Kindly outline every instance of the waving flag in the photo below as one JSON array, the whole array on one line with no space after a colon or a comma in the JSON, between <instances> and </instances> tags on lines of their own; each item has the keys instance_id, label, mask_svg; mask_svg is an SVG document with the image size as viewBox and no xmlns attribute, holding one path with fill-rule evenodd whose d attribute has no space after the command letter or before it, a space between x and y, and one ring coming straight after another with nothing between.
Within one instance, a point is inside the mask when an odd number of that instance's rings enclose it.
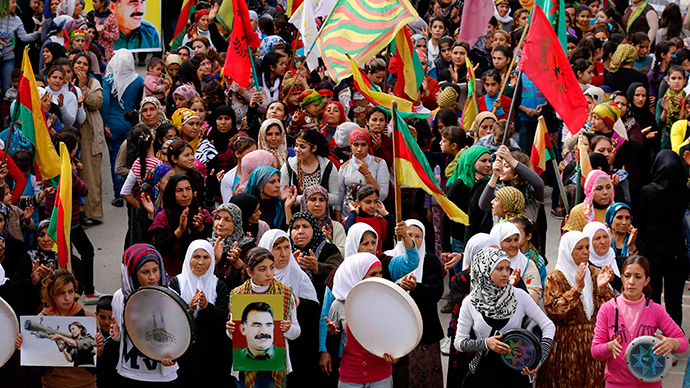
<instances>
[{"instance_id":1,"label":"waving flag","mask_svg":"<svg viewBox=\"0 0 690 388\"><path fill-rule=\"evenodd\" d=\"M217 17L221 23L226 29L231 30L229 41L229 45L224 66L223 74L230 78L242 87L248 87L250 71L252 67L252 63L250 47L254 48L258 48L261 42L256 32L252 29L245 0L225 0L221 6Z\"/></svg>"},{"instance_id":2,"label":"waving flag","mask_svg":"<svg viewBox=\"0 0 690 388\"><path fill-rule=\"evenodd\" d=\"M538 123L532 148L530 157L530 161L536 173L539 175L546 169L546 162L552 159L556 159L555 153L552 145L550 136L547 130L543 116L539 116Z\"/></svg>"},{"instance_id":3,"label":"waving flag","mask_svg":"<svg viewBox=\"0 0 690 388\"><path fill-rule=\"evenodd\" d=\"M472 48L479 38L487 34L489 21L493 15L495 8L492 0L467 0L464 5L462 12L462 16L460 29L458 39L467 41Z\"/></svg>"},{"instance_id":4,"label":"waving flag","mask_svg":"<svg viewBox=\"0 0 690 388\"><path fill-rule=\"evenodd\" d=\"M393 91L394 95L404 98L411 101L416 101L419 89L424 79L424 71L419 58L409 34L406 28L402 28L397 34L391 45L393 46L391 51L395 53L397 61L397 80Z\"/></svg>"},{"instance_id":5,"label":"waving flag","mask_svg":"<svg viewBox=\"0 0 690 388\"><path fill-rule=\"evenodd\" d=\"M469 224L468 216L461 210L450 200L446 196L437 184L432 170L426 157L409 131L407 125L395 107L392 111L393 123L393 136L395 137L394 158L395 175L398 183L407 187L420 188L435 198L449 218L465 225Z\"/></svg>"},{"instance_id":6,"label":"waving flag","mask_svg":"<svg viewBox=\"0 0 690 388\"><path fill-rule=\"evenodd\" d=\"M302 3L289 20L289 23L293 24L297 29L299 31L303 47L308 48L312 46L318 34L318 29L316 25L312 2L308 0ZM312 50L306 60L309 70L315 70L318 66L319 50Z\"/></svg>"},{"instance_id":7,"label":"waving flag","mask_svg":"<svg viewBox=\"0 0 690 388\"><path fill-rule=\"evenodd\" d=\"M466 59L466 65L468 73L467 78L467 85L468 93L461 120L461 125L466 131L470 130L478 113L479 113L478 104L476 94L476 82L473 65L467 57Z\"/></svg>"},{"instance_id":8,"label":"waving flag","mask_svg":"<svg viewBox=\"0 0 690 388\"><path fill-rule=\"evenodd\" d=\"M535 4L540 5L553 28L564 51L567 52L567 29L565 17L565 5L564 0L536 0Z\"/></svg>"},{"instance_id":9,"label":"waving flag","mask_svg":"<svg viewBox=\"0 0 690 388\"><path fill-rule=\"evenodd\" d=\"M533 10L532 21L527 33L523 48L519 69L526 74L533 83L543 94L562 118L565 124L573 134L577 134L587 120L586 109L588 105L566 55L562 48L558 43L558 39L551 25L540 6L535 5Z\"/></svg>"},{"instance_id":10,"label":"waving flag","mask_svg":"<svg viewBox=\"0 0 690 388\"><path fill-rule=\"evenodd\" d=\"M181 8L180 15L177 22L173 41L170 42L171 49L174 50L182 46L182 44L186 30L187 24L190 18L193 13L195 8L194 4L194 0L184 0Z\"/></svg>"},{"instance_id":11,"label":"waving flag","mask_svg":"<svg viewBox=\"0 0 690 388\"><path fill-rule=\"evenodd\" d=\"M354 59L358 67L363 65L371 58L386 47L393 39L400 29L409 23L418 19L418 14L408 0L338 0L332 12L322 27L316 43L322 55L326 68L333 79L338 82L351 75L351 70L347 55L348 53Z\"/></svg>"},{"instance_id":12,"label":"waving flag","mask_svg":"<svg viewBox=\"0 0 690 388\"><path fill-rule=\"evenodd\" d=\"M24 51L22 63L22 71L18 91L18 105L16 115L16 119L21 120L21 124L22 135L32 143L35 149L35 162L42 179L49 182L52 186L57 186L57 178L60 173L60 158L54 148L46 123L41 101L34 76L34 72L28 57L28 47Z\"/></svg>"},{"instance_id":13,"label":"waving flag","mask_svg":"<svg viewBox=\"0 0 690 388\"><path fill-rule=\"evenodd\" d=\"M60 141L60 177L55 200L55 205L53 209L49 226L48 233L53 239L57 247L58 259L58 264L60 268L70 268L71 264L70 247L70 239L72 215L72 167L70 154L65 144Z\"/></svg>"},{"instance_id":14,"label":"waving flag","mask_svg":"<svg viewBox=\"0 0 690 388\"><path fill-rule=\"evenodd\" d=\"M287 0L287 4L286 15L290 18L305 1L303 1L305 0ZM306 2L310 2L310 0L307 0Z\"/></svg>"}]
</instances>

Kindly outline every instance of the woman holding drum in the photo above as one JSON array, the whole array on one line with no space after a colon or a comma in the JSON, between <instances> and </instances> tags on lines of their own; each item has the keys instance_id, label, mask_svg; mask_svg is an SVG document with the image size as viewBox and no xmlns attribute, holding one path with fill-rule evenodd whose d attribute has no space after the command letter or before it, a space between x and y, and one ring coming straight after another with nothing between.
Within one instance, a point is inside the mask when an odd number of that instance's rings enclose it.
<instances>
[{"instance_id":1,"label":"woman holding drum","mask_svg":"<svg viewBox=\"0 0 690 388\"><path fill-rule=\"evenodd\" d=\"M606 362L605 379L607 388L628 387L662 387L661 379L666 376L665 369L670 370L671 360L666 358L673 351L683 354L688 348L688 341L684 334L661 305L651 301L652 290L650 284L650 268L648 260L644 256L632 255L624 262L621 272L623 287L622 294L604 304L599 311L591 351L593 358ZM644 345L635 347L635 343L640 340ZM632 362L633 369L626 365L626 361ZM665 334L658 334L657 329Z\"/></svg>"},{"instance_id":2,"label":"woman holding drum","mask_svg":"<svg viewBox=\"0 0 690 388\"><path fill-rule=\"evenodd\" d=\"M473 257L471 267L471 293L463 300L459 315L454 345L457 350L463 352L476 352L470 364L470 373L465 380L464 387L508 386L513 387L531 387L532 377L546 360L551 349L556 328L525 290L514 287L510 281L511 267L510 257L503 251L497 248L488 247L482 249ZM523 338L532 338L532 348L528 351L512 343L505 343L502 338L511 331L517 328L524 333ZM540 340L532 333L521 329L524 317L534 320L543 332ZM469 338L472 331L477 339Z\"/></svg>"}]
</instances>

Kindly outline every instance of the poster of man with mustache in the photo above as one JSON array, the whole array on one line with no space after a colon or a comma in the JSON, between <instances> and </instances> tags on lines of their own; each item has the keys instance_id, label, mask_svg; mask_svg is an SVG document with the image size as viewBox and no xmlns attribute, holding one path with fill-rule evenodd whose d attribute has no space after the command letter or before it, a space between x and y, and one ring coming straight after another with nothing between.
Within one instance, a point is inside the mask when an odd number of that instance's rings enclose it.
<instances>
[{"instance_id":1,"label":"poster of man with mustache","mask_svg":"<svg viewBox=\"0 0 690 388\"><path fill-rule=\"evenodd\" d=\"M124 48L134 51L146 52L157 51L161 49L160 31L161 31L161 0L86 0L85 10L94 10L103 16L111 14L115 16L119 30L119 37L113 43L113 50Z\"/></svg>"},{"instance_id":2,"label":"poster of man with mustache","mask_svg":"<svg viewBox=\"0 0 690 388\"><path fill-rule=\"evenodd\" d=\"M237 371L264 371L283 370L285 366L285 341L280 326L280 319L283 315L282 297L273 295L233 295L233 310L237 313L232 319L236 321L238 329L233 337L233 369Z\"/></svg>"}]
</instances>

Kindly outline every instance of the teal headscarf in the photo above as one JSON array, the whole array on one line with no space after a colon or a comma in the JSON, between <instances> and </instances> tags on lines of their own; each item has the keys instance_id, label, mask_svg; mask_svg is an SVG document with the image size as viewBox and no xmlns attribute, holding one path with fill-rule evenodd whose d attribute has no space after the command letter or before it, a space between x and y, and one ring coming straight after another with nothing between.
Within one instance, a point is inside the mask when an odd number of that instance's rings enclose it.
<instances>
[{"instance_id":1,"label":"teal headscarf","mask_svg":"<svg viewBox=\"0 0 690 388\"><path fill-rule=\"evenodd\" d=\"M473 188L475 181L475 174L476 170L475 165L476 161L485 153L491 153L489 149L483 146L475 145L463 151L458 161L457 166L452 176L448 180L446 186L450 187L456 180L460 179L469 189Z\"/></svg>"},{"instance_id":2,"label":"teal headscarf","mask_svg":"<svg viewBox=\"0 0 690 388\"><path fill-rule=\"evenodd\" d=\"M260 194L261 190L274 174L278 174L280 178L280 171L272 166L263 165L256 168L252 173L245 189L245 193L253 195L257 199L261 200ZM282 200L278 196L276 207L276 214L274 218L274 226L278 228L285 223L285 214Z\"/></svg>"},{"instance_id":3,"label":"teal headscarf","mask_svg":"<svg viewBox=\"0 0 690 388\"><path fill-rule=\"evenodd\" d=\"M609 206L605 214L605 223L607 227L611 228L613 220L618 212L623 209L627 209L631 215L631 221L632 219L632 211L630 207L626 204L621 202L617 202ZM630 236L630 233L627 233L624 242L620 255L623 257L629 257L629 249L628 244ZM611 245L615 252L617 250L616 243L615 239L612 238Z\"/></svg>"}]
</instances>

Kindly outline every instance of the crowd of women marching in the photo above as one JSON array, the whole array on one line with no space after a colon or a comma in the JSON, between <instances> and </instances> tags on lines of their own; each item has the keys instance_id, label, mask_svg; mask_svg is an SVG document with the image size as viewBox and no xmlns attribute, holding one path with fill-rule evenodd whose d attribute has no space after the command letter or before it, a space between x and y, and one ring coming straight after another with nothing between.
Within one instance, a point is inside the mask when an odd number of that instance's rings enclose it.
<instances>
[{"instance_id":1,"label":"crowd of women marching","mask_svg":"<svg viewBox=\"0 0 690 388\"><path fill-rule=\"evenodd\" d=\"M110 5L125 0L92 0L94 11L84 12L85 0L12 0L0 16L0 34L4 131L0 133L7 157L0 171L0 294L19 315L98 316L98 368L36 368L20 366L18 352L0 371L0 387L129 387L220 384L242 387L533 387L659 387L661 383L640 383L627 368L624 353L635 337L657 336L653 354L675 358L689 347L682 329L684 288L689 272L690 192L687 187L690 158L690 85L690 19L672 2L659 14L645 1L617 1L614 9L598 0L565 5L568 57L588 104L586 125L574 136L527 75L510 70L530 15L522 1L498 0L486 34L472 46L457 38L465 4L459 0L413 1L421 19L408 27L425 76L413 106L429 118L406 121L447 196L470 217L468 226L450 220L433 197L419 189L401 188L402 214L396 214L390 115L370 104L348 79L334 84L322 67L310 70L304 57L292 50L297 30L286 20L286 0L247 0L251 24L261 39L249 89L221 75L228 44L226 32L216 20L220 0L196 2L180 48L139 60L140 73L133 52L112 47L119 34ZM60 268L48 228L57 194L34 170L35 148L10 119L17 97L19 58L28 45L38 90L51 140L66 144L73 161L71 242L74 248L70 269ZM354 286L368 277L383 277L410 294L421 314L424 329L418 347L403 358L371 355L349 330L343 305ZM197 340L181 358L156 361L137 351L123 322L123 309L130 296L143 286L168 286L190 306L196 325ZM288 346L284 370L251 372L233 369L231 297L237 294L281 294L286 310L280 325ZM121 287L111 296L100 293L94 277L95 252L85 228L104 222L104 201L128 213L121 269ZM500 358L510 350L501 335L519 327L537 332L542 357L533 369L508 370ZM559 172L536 173L529 158L539 117L543 115L560 163ZM396 58L379 54L363 67L374 89L390 93L397 79ZM467 96L467 57L477 78L479 113L468 131L459 126ZM163 41L170 42L181 1L165 1ZM546 239L547 215L562 220L559 240ZM110 177L101 175L104 152L110 160ZM103 198L103 185L113 183L115 198ZM558 257L545 257L546 245L557 246ZM451 314L450 325L442 325L440 314ZM95 312L82 306L96 303Z\"/></svg>"}]
</instances>

